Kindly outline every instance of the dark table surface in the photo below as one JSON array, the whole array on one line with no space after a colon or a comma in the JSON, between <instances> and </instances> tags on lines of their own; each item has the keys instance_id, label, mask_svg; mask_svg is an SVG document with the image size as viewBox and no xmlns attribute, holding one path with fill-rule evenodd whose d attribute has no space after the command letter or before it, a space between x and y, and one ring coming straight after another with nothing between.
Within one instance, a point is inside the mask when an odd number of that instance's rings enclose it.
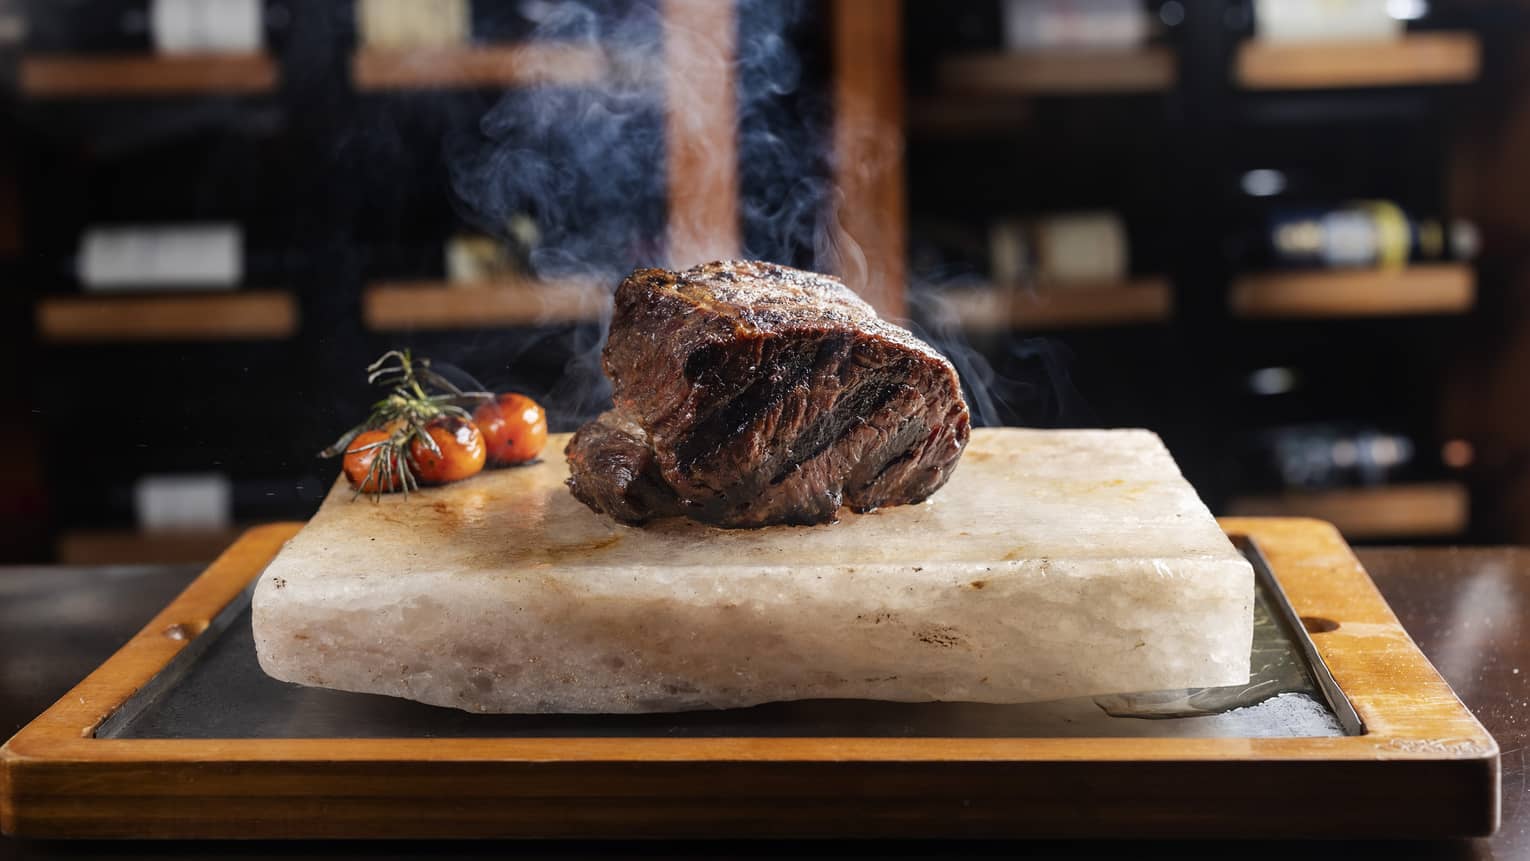
<instances>
[{"instance_id":1,"label":"dark table surface","mask_svg":"<svg viewBox=\"0 0 1530 861\"><path fill-rule=\"evenodd\" d=\"M1032 857L1367 858L1384 854L1393 858L1530 859L1530 802L1527 798L1527 739L1530 735L1530 548L1453 549L1375 548L1358 553L1410 634L1501 745L1503 770L1503 825L1490 839L1422 843L1026 842L846 843L792 841L738 844L713 842L621 844L597 843L471 843L267 842L44 842L0 839L0 859L235 856L257 858L500 856L586 856L612 852L653 856L787 856L857 854L912 856L966 853ZM198 573L195 567L156 566L112 568L0 568L0 737L13 733L112 653Z\"/></svg>"}]
</instances>

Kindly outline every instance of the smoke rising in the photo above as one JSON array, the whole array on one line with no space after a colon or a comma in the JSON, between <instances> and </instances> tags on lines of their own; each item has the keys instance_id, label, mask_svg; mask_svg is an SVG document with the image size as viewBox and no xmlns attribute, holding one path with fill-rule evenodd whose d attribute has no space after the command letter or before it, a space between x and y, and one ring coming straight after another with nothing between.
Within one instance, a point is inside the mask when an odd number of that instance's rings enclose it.
<instances>
[{"instance_id":1,"label":"smoke rising","mask_svg":"<svg viewBox=\"0 0 1530 861\"><path fill-rule=\"evenodd\" d=\"M587 280L610 292L625 273L638 266L685 267L704 260L695 256L720 245L739 255L836 273L857 290L877 271L844 227L846 199L833 182L833 112L822 5L799 0L738 0L733 39L666 30L666 13L687 5L709 15L712 0L669 0L602 4L526 0L516 13L535 27L528 38L604 54L607 72L596 84L534 86L508 92L478 120L450 135L445 148L454 207L467 225L510 241L512 220L530 218L539 232L524 257L533 278ZM542 351L556 350L569 357L554 388L541 393L555 427L570 428L609 405L609 388L598 361L609 319L598 327L576 326L497 336L491 348L474 351L511 366ZM952 358L961 374L978 424L1001 424L1024 420L1010 404L1036 401L1035 384L1003 377L959 330L912 290L915 316L932 322L922 335ZM702 162L703 185L723 171L738 190L737 225L721 223L715 209L671 202L692 190L670 188L667 174L677 141ZM869 174L881 170L902 145L900 128L840 129L839 139L851 141L852 163L840 167ZM673 103L717 92L719 80L731 81L738 136L718 141L713 112ZM1051 374L1062 356L1032 346ZM665 49L683 43L683 56ZM691 210L709 214L687 221ZM677 87L675 74L692 81Z\"/></svg>"}]
</instances>

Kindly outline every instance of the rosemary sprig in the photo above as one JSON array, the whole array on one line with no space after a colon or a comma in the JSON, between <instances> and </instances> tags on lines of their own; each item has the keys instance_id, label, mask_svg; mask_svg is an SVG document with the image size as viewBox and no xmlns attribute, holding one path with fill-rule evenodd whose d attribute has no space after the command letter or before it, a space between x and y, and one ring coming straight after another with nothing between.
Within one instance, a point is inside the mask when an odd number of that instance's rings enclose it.
<instances>
[{"instance_id":1,"label":"rosemary sprig","mask_svg":"<svg viewBox=\"0 0 1530 861\"><path fill-rule=\"evenodd\" d=\"M386 389L390 393L373 404L366 420L348 430L334 443L319 453L321 458L331 458L351 453L375 451L366 476L360 483L353 499L360 497L368 486L374 502L380 501L382 493L400 490L406 497L411 490L418 491L420 486L408 456L411 443L417 442L438 457L443 456L440 447L426 430L430 422L444 415L471 421L469 408L494 400L493 393L479 390L465 390L432 368L429 358L414 358L411 351L394 349L386 352L367 367L367 383ZM363 432L394 428L386 438L352 449L349 445Z\"/></svg>"}]
</instances>

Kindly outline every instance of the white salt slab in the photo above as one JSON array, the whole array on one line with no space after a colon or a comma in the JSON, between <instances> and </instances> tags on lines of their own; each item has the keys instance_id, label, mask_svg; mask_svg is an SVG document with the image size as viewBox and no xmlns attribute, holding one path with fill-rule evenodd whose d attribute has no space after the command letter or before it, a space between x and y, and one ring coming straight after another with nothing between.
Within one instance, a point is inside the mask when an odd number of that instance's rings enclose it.
<instances>
[{"instance_id":1,"label":"white salt slab","mask_svg":"<svg viewBox=\"0 0 1530 861\"><path fill-rule=\"evenodd\" d=\"M812 527L723 530L675 519L632 528L591 512L567 493L561 436L550 439L543 464L484 473L466 482L373 504L338 484L312 520L262 574L253 601L254 634L261 666L277 679L489 712L637 712L749 706L767 701L820 698L1009 703L1112 693L1240 684L1248 680L1255 578L1153 434L1142 430L1056 431L977 430L950 483L930 500Z\"/></svg>"}]
</instances>

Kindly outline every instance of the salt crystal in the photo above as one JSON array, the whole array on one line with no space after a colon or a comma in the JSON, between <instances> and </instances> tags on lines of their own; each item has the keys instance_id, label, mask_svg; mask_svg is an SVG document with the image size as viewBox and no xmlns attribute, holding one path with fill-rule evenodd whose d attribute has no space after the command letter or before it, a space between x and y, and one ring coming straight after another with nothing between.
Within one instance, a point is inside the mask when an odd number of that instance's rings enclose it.
<instances>
[{"instance_id":1,"label":"salt crystal","mask_svg":"<svg viewBox=\"0 0 1530 861\"><path fill-rule=\"evenodd\" d=\"M317 514L266 569L254 596L254 634L262 668L278 679L487 712L641 712L748 706L769 701L822 698L1011 703L1100 694L1242 684L1249 676L1254 581L1252 569L1225 537L1156 436L1144 431L1047 431L977 430L950 483L928 502L859 515L844 511L839 524L727 531L677 519L631 528L589 511L564 488L563 437L550 438L544 461L373 504L338 484Z\"/></svg>"}]
</instances>

